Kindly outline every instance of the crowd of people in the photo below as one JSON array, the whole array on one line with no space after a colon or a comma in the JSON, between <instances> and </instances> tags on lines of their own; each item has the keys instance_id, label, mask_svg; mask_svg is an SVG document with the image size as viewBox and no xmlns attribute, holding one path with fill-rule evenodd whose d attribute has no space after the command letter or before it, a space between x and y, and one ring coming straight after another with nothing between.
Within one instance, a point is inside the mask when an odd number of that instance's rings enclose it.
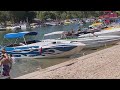
<instances>
[{"instance_id":1,"label":"crowd of people","mask_svg":"<svg viewBox=\"0 0 120 90\"><path fill-rule=\"evenodd\" d=\"M99 27L98 29L94 28L96 29L92 28L87 28L87 30L81 30L81 28L80 28L76 31L72 29L71 31L67 31L63 33L61 37L62 39L67 38L72 38L80 36L82 34L92 33L95 37L96 35L93 33L99 31Z\"/></svg>"},{"instance_id":2,"label":"crowd of people","mask_svg":"<svg viewBox=\"0 0 120 90\"><path fill-rule=\"evenodd\" d=\"M63 32L61 38L74 38L72 37L76 36L76 32L72 29L71 31Z\"/></svg>"}]
</instances>

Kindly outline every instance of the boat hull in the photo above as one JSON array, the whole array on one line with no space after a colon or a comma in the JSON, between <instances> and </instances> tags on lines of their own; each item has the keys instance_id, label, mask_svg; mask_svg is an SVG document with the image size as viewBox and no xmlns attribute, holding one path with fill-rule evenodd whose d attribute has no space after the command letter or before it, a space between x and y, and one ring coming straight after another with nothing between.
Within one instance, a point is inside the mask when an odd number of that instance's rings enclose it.
<instances>
[{"instance_id":1,"label":"boat hull","mask_svg":"<svg viewBox=\"0 0 120 90\"><path fill-rule=\"evenodd\" d=\"M107 30L103 30L99 32L94 32L94 35L98 35L100 36L105 35L119 35L120 37L120 28L113 28L115 29ZM87 34L85 34L78 36L81 37L88 37L93 36L93 34L91 33Z\"/></svg>"},{"instance_id":2,"label":"boat hull","mask_svg":"<svg viewBox=\"0 0 120 90\"><path fill-rule=\"evenodd\" d=\"M100 47L105 46L113 45L119 42L120 40L120 39L116 39L112 40L100 41L92 43L90 43L88 44L87 42L85 47L86 49L89 48L96 48Z\"/></svg>"},{"instance_id":3,"label":"boat hull","mask_svg":"<svg viewBox=\"0 0 120 90\"><path fill-rule=\"evenodd\" d=\"M38 43L27 45L18 47L14 47L10 48L12 47L7 47L5 48L8 54L12 54L15 58L54 58L63 57L67 57L72 55L78 53L84 48L85 44L79 43L74 43L70 44L72 43L64 44L66 43L62 44L51 44L47 42L38 42Z\"/></svg>"},{"instance_id":4,"label":"boat hull","mask_svg":"<svg viewBox=\"0 0 120 90\"><path fill-rule=\"evenodd\" d=\"M95 37L97 36L91 37L82 38L70 39L66 39L73 42L80 42L85 44L85 47L83 47L87 49L88 48L95 48L103 46L115 44L120 41L120 36L112 36L114 35L110 36L111 35L107 36L101 36Z\"/></svg>"},{"instance_id":5,"label":"boat hull","mask_svg":"<svg viewBox=\"0 0 120 90\"><path fill-rule=\"evenodd\" d=\"M78 47L74 47L72 50L66 51L62 51L56 54L44 54L46 55L35 57L38 58L55 58L66 57L70 57L70 56L78 53L85 47L83 46L76 46ZM63 50L65 48L64 46ZM70 48L72 47L67 47ZM66 47L66 49L67 49L67 48Z\"/></svg>"}]
</instances>

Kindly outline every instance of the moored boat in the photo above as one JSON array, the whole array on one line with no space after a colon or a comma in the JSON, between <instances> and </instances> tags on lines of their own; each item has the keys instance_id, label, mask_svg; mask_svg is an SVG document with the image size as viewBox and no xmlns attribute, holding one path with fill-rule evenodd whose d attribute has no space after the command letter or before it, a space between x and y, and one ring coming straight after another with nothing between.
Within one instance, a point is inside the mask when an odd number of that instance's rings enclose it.
<instances>
[{"instance_id":1,"label":"moored boat","mask_svg":"<svg viewBox=\"0 0 120 90\"><path fill-rule=\"evenodd\" d=\"M72 42L64 40L61 41L61 40L34 40L27 41L25 40L25 36L30 35L37 35L37 32L20 32L18 33L9 33L5 35L4 34L4 38L10 39L11 38L16 38L16 40L19 38L24 38L24 42L18 43L19 44L13 43L15 44L8 45L4 47L6 51L8 54L12 54L15 58L51 58L66 57L70 56L74 54L78 53L84 48L85 44L78 42ZM2 47L1 48L2 50Z\"/></svg>"},{"instance_id":2,"label":"moored boat","mask_svg":"<svg viewBox=\"0 0 120 90\"><path fill-rule=\"evenodd\" d=\"M120 42L120 36L115 35L101 36L97 35L99 36L95 35L94 35L87 37L74 37L71 35L68 39L67 37L63 37L63 35L64 31L59 31L50 33L44 35L44 38L47 39L47 37L52 39L53 38L56 40L65 40L73 42L81 42L85 44L86 46L83 48L95 48L107 45L116 44L119 40ZM55 39L55 34L57 36Z\"/></svg>"},{"instance_id":3,"label":"moored boat","mask_svg":"<svg viewBox=\"0 0 120 90\"><path fill-rule=\"evenodd\" d=\"M68 20L64 20L64 25L68 25L74 22L70 21L72 20L66 19Z\"/></svg>"},{"instance_id":4,"label":"moored boat","mask_svg":"<svg viewBox=\"0 0 120 90\"><path fill-rule=\"evenodd\" d=\"M120 35L120 28L107 28L110 30L101 30L98 32L94 32L95 35L100 35L98 36L103 35ZM78 37L86 37L93 36L93 34L91 33L87 33L89 34L83 34Z\"/></svg>"}]
</instances>

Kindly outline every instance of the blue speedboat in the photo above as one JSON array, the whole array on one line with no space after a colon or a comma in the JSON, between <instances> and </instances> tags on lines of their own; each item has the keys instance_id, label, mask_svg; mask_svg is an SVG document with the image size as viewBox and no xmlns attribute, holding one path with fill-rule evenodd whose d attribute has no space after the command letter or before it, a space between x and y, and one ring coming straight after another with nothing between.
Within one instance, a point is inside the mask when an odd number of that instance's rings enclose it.
<instances>
[{"instance_id":1,"label":"blue speedboat","mask_svg":"<svg viewBox=\"0 0 120 90\"><path fill-rule=\"evenodd\" d=\"M20 32L18 33L9 33L4 35L4 38L9 39L15 38L16 39L15 42L20 38L23 38L24 40L23 42L11 44L4 47L6 51L8 54L12 54L15 58L52 58L63 57L67 57L77 53L79 53L84 47L86 45L79 42L72 42L64 40L31 40L27 41L25 38L25 36L30 35L30 36L32 35L36 35L39 33L35 32ZM1 55L1 51L0 53ZM2 47L1 48L2 50Z\"/></svg>"}]
</instances>

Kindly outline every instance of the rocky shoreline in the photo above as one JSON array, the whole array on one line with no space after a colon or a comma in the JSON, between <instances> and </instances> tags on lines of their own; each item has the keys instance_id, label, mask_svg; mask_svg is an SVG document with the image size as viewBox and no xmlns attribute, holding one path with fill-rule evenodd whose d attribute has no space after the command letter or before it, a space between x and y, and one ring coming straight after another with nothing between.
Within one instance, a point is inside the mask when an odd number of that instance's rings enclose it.
<instances>
[{"instance_id":1,"label":"rocky shoreline","mask_svg":"<svg viewBox=\"0 0 120 90\"><path fill-rule=\"evenodd\" d=\"M115 79L120 78L120 44L119 44L112 47L101 50L97 52L80 57L73 60L67 61L63 63L49 67L45 69L39 70L35 72L28 74L15 78L13 79Z\"/></svg>"}]
</instances>

